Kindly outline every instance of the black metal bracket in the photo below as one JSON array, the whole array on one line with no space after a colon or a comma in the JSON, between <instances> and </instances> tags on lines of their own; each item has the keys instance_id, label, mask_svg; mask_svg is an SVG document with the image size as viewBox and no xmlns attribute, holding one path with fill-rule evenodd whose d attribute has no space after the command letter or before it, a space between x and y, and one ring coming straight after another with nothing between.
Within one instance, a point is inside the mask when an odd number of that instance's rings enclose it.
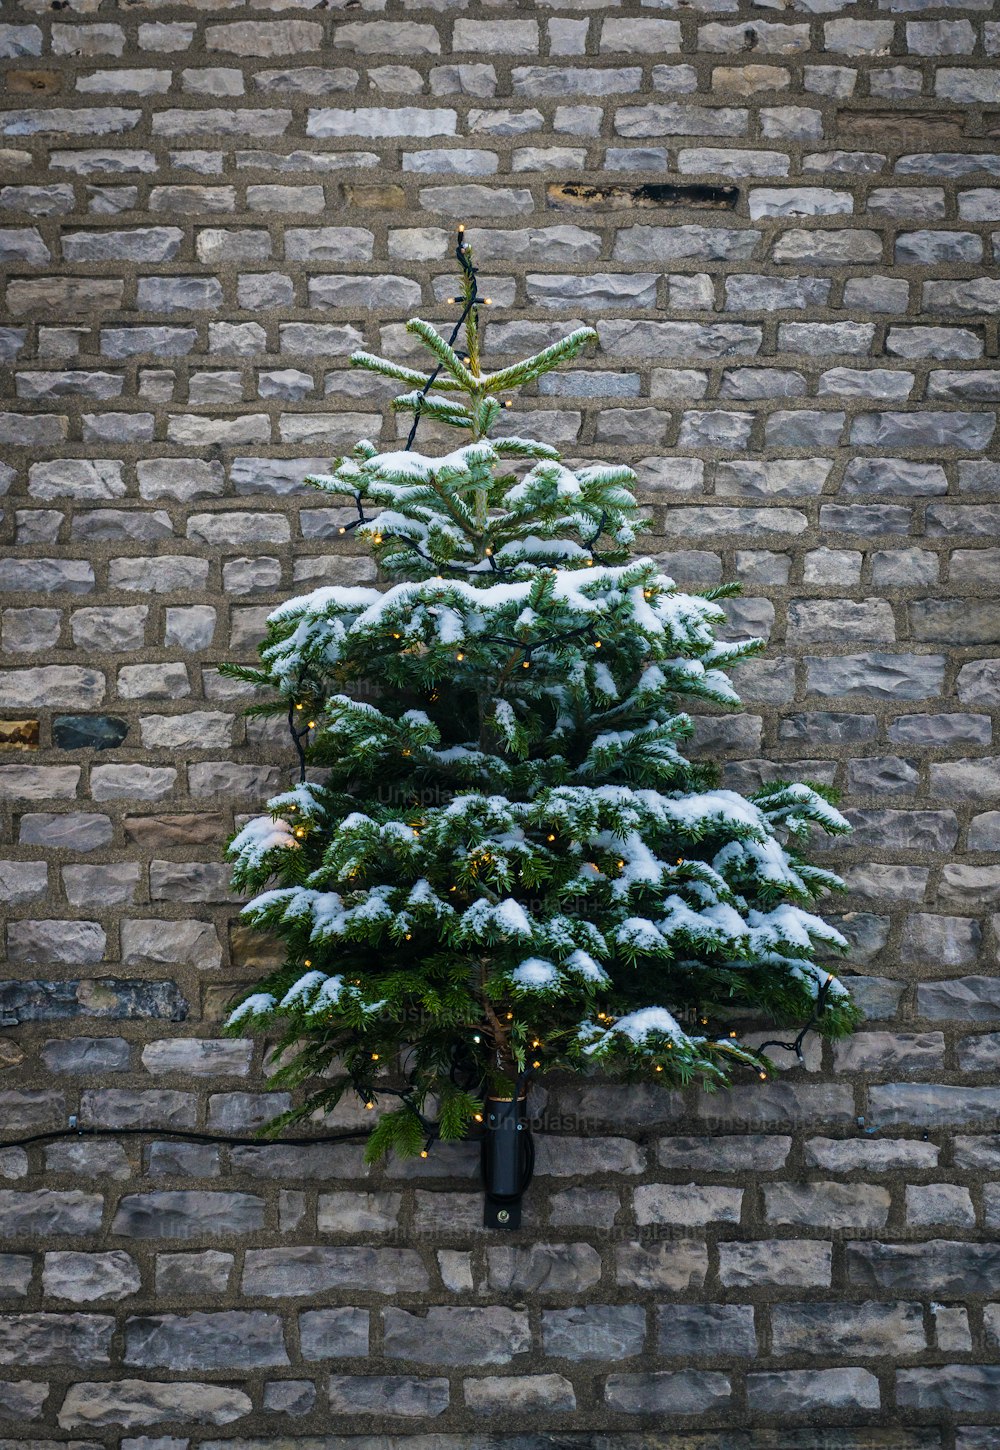
<instances>
[{"instance_id":1,"label":"black metal bracket","mask_svg":"<svg viewBox=\"0 0 1000 1450\"><path fill-rule=\"evenodd\" d=\"M484 1225L489 1228L512 1231L521 1225L521 1199L532 1177L534 1162L534 1149L528 1117L526 1093L509 1099L487 1098L485 1103L484 1126L481 1151L481 1167L485 1193Z\"/></svg>"}]
</instances>

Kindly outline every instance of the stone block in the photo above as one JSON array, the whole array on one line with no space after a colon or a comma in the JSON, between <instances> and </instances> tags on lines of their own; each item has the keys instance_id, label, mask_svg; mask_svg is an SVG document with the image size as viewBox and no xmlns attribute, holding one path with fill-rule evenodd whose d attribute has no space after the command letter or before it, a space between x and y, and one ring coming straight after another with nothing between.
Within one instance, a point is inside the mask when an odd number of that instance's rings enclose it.
<instances>
[{"instance_id":1,"label":"stone block","mask_svg":"<svg viewBox=\"0 0 1000 1450\"><path fill-rule=\"evenodd\" d=\"M138 1292L141 1282L140 1270L130 1255L121 1251L97 1252L50 1251L45 1254L42 1284L44 1293L48 1296L81 1304L107 1300L118 1301L129 1297Z\"/></svg>"},{"instance_id":2,"label":"stone block","mask_svg":"<svg viewBox=\"0 0 1000 1450\"><path fill-rule=\"evenodd\" d=\"M144 1239L198 1239L258 1232L264 1225L264 1201L257 1196L245 1193L192 1190L159 1190L125 1195L120 1201L112 1223L111 1233L124 1237Z\"/></svg>"},{"instance_id":3,"label":"stone block","mask_svg":"<svg viewBox=\"0 0 1000 1450\"><path fill-rule=\"evenodd\" d=\"M385 1357L438 1365L507 1364L530 1349L530 1336L526 1311L485 1304L481 1306L431 1306L424 1312L393 1308L383 1310Z\"/></svg>"},{"instance_id":4,"label":"stone block","mask_svg":"<svg viewBox=\"0 0 1000 1450\"><path fill-rule=\"evenodd\" d=\"M110 1364L111 1337L115 1320L108 1315L76 1313L14 1313L0 1317L0 1365L30 1365L34 1366L65 1365L80 1367Z\"/></svg>"},{"instance_id":5,"label":"stone block","mask_svg":"<svg viewBox=\"0 0 1000 1450\"><path fill-rule=\"evenodd\" d=\"M698 1415L726 1409L731 1402L731 1385L726 1375L707 1371L679 1370L636 1373L614 1373L608 1376L605 1387L605 1402L609 1410L634 1414Z\"/></svg>"},{"instance_id":6,"label":"stone block","mask_svg":"<svg viewBox=\"0 0 1000 1450\"><path fill-rule=\"evenodd\" d=\"M607 1305L593 1304L564 1309L542 1309L541 1320L543 1344L547 1355L572 1361L585 1360L617 1361L642 1353L646 1337L646 1312L642 1305Z\"/></svg>"},{"instance_id":7,"label":"stone block","mask_svg":"<svg viewBox=\"0 0 1000 1450\"><path fill-rule=\"evenodd\" d=\"M126 1321L124 1362L128 1365L163 1366L172 1370L208 1370L267 1367L287 1365L289 1361L283 1337L281 1320L277 1315L261 1311L242 1311L230 1310L156 1315L130 1318Z\"/></svg>"},{"instance_id":8,"label":"stone block","mask_svg":"<svg viewBox=\"0 0 1000 1450\"><path fill-rule=\"evenodd\" d=\"M158 1382L123 1378L119 1381L77 1382L69 1386L57 1419L62 1429L116 1427L139 1430L150 1425L183 1421L204 1425L226 1425L246 1415L253 1406L249 1396L240 1390L223 1385L197 1381Z\"/></svg>"},{"instance_id":9,"label":"stone block","mask_svg":"<svg viewBox=\"0 0 1000 1450\"><path fill-rule=\"evenodd\" d=\"M422 1291L430 1287L427 1272L415 1249L307 1246L270 1249L249 1249L246 1254L243 1281L243 1294L269 1298L300 1296L326 1290L366 1290L390 1295L402 1292Z\"/></svg>"}]
</instances>

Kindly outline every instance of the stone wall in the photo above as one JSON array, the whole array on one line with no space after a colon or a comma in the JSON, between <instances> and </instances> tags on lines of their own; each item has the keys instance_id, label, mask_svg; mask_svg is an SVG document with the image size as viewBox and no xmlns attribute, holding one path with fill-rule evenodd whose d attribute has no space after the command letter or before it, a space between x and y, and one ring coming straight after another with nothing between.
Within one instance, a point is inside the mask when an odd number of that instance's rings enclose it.
<instances>
[{"instance_id":1,"label":"stone wall","mask_svg":"<svg viewBox=\"0 0 1000 1450\"><path fill-rule=\"evenodd\" d=\"M5 1137L66 1124L242 1131L269 1114L258 1047L218 1038L222 1003L262 966L262 947L236 929L219 848L233 820L285 779L290 755L281 737L245 724L218 662L251 653L267 609L299 586L372 578L368 561L336 539L341 515L299 485L305 470L382 423L383 390L345 368L353 345L401 351L407 314L445 318L454 225L463 218L489 281L491 355L518 354L586 319L599 327L600 351L524 398L517 421L579 456L637 459L657 557L686 584L742 579L732 627L770 635L769 655L739 671L745 714L700 722L700 742L741 790L786 769L839 786L857 831L834 855L851 887L843 908L866 1029L780 1079L711 1099L634 1089L548 1088L537 1178L519 1236L483 1237L473 1155L463 1147L371 1174L356 1145L301 1150L180 1145L154 1135L0 1151L0 1444L300 1450L988 1450L1000 1441L999 982L994 978L1000 776L989 715L1000 699L995 423L1000 182L1000 29L987 0L797 0L755 8L740 0L405 5L396 0L307 1L11 0L0 27L5 80L1 252L7 263L0 433L3 443L0 881L8 902L0 1106Z\"/></svg>"}]
</instances>

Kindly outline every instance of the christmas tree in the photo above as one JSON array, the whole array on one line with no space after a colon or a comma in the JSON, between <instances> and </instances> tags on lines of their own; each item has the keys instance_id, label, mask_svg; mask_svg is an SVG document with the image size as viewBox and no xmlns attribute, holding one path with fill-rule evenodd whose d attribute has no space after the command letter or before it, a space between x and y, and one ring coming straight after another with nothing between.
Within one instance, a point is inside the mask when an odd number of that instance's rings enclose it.
<instances>
[{"instance_id":1,"label":"christmas tree","mask_svg":"<svg viewBox=\"0 0 1000 1450\"><path fill-rule=\"evenodd\" d=\"M839 878L805 860L800 847L813 829L839 834L849 826L818 787L776 783L748 797L717 787L714 769L684 757L693 725L678 699L739 706L726 669L762 649L763 641L719 642L722 589L682 594L650 558L629 556L640 521L629 467L596 463L570 468L554 448L504 429L509 392L583 352L598 336L584 327L524 361L491 373L482 371L478 284L470 249L460 234L461 314L448 340L419 318L406 325L434 358L427 372L358 351L351 364L407 385L392 407L413 418L405 448L387 452L364 440L311 485L352 508L342 530L366 541L390 587L321 587L272 611L259 667L226 666L228 673L269 692L258 712L287 712L302 778L230 841L236 888L257 893L242 912L249 924L284 938L288 960L230 1013L228 1029L279 1035L279 1083L309 1086L299 1107L275 1123L332 1108L346 1091L383 1107L367 1155L423 1152L430 1137L461 1138L482 1115L485 1093L508 1097L531 1073L558 1069L718 1087L743 1068L766 1077L769 1060L742 1040L743 1026L804 1021L831 1037L849 1031L857 1014L844 987L815 959L847 944L811 907ZM412 447L421 419L457 434L458 446L438 457Z\"/></svg>"}]
</instances>

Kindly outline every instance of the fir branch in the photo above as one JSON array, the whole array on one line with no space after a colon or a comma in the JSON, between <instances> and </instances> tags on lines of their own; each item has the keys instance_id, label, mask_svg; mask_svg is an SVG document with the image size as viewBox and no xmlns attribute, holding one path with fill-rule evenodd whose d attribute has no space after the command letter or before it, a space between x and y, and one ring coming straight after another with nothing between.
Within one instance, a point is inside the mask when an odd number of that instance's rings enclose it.
<instances>
[{"instance_id":1,"label":"fir branch","mask_svg":"<svg viewBox=\"0 0 1000 1450\"><path fill-rule=\"evenodd\" d=\"M485 376L478 381L480 386L494 393L532 381L566 361L574 359L589 343L600 341L598 333L592 327L581 327L558 342L519 363Z\"/></svg>"}]
</instances>

